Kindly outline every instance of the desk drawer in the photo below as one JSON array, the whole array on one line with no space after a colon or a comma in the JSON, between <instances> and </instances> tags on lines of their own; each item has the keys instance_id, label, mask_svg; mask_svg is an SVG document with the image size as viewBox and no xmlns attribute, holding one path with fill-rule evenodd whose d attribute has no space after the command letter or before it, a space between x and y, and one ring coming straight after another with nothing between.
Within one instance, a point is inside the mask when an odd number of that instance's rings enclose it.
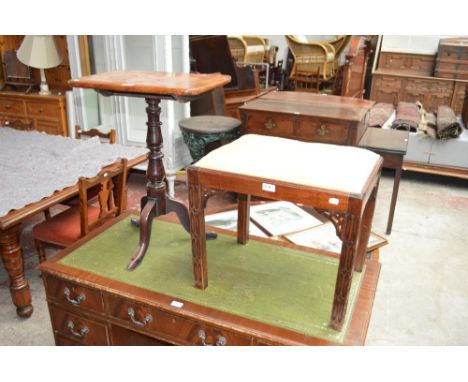
<instances>
[{"instance_id":1,"label":"desk drawer","mask_svg":"<svg viewBox=\"0 0 468 382\"><path fill-rule=\"evenodd\" d=\"M51 277L46 277L46 286L48 298L52 298L58 300L63 305L82 309L86 309L100 313L103 312L103 304L101 294L99 291L77 285L73 283Z\"/></svg>"},{"instance_id":2,"label":"desk drawer","mask_svg":"<svg viewBox=\"0 0 468 382\"><path fill-rule=\"evenodd\" d=\"M46 118L58 120L59 118L59 108L57 107L57 103L37 102L31 102L31 101L27 103L27 109L28 115L36 117Z\"/></svg>"},{"instance_id":3,"label":"desk drawer","mask_svg":"<svg viewBox=\"0 0 468 382\"><path fill-rule=\"evenodd\" d=\"M85 345L93 345L91 346L105 345L109 344L108 338L109 338L106 325L80 316L63 311L53 306L49 305L49 310L52 322L52 326L55 334L61 336L71 339Z\"/></svg>"},{"instance_id":4,"label":"desk drawer","mask_svg":"<svg viewBox=\"0 0 468 382\"><path fill-rule=\"evenodd\" d=\"M182 345L215 345L222 346L227 345L236 346L251 345L252 341L251 338L238 335L234 333L212 327L208 324L201 323L194 320L187 319L168 313L164 312L152 307L142 304L110 295L105 295L104 300L107 314L121 321L127 326L147 332L162 340L176 343Z\"/></svg>"},{"instance_id":5,"label":"desk drawer","mask_svg":"<svg viewBox=\"0 0 468 382\"><path fill-rule=\"evenodd\" d=\"M291 117L287 117L279 115L275 115L268 113L255 113L248 116L247 124L246 133L250 133L290 138L293 136L293 120Z\"/></svg>"},{"instance_id":6,"label":"desk drawer","mask_svg":"<svg viewBox=\"0 0 468 382\"><path fill-rule=\"evenodd\" d=\"M12 115L17 115L24 116L25 112L24 102L20 100L18 100L7 98L0 97L0 113L2 113Z\"/></svg>"},{"instance_id":7,"label":"desk drawer","mask_svg":"<svg viewBox=\"0 0 468 382\"><path fill-rule=\"evenodd\" d=\"M67 136L61 129L62 127L58 122L48 121L49 120L36 119L35 122L35 126L36 130L50 134Z\"/></svg>"},{"instance_id":8,"label":"desk drawer","mask_svg":"<svg viewBox=\"0 0 468 382\"><path fill-rule=\"evenodd\" d=\"M347 143L349 128L347 125L335 123L331 123L327 121L323 121L313 118L301 118L297 128L295 137L301 140L326 143L343 144Z\"/></svg>"}]
</instances>

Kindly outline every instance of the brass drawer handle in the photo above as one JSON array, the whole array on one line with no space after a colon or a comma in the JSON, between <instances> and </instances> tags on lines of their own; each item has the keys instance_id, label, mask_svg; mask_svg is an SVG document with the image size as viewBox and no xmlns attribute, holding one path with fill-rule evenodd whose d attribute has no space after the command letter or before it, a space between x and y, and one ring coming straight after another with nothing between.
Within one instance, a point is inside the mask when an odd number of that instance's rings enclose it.
<instances>
[{"instance_id":1,"label":"brass drawer handle","mask_svg":"<svg viewBox=\"0 0 468 382\"><path fill-rule=\"evenodd\" d=\"M84 293L82 292L76 297L78 298L71 298L70 296L71 292L69 288L65 286L64 291L64 296L65 296L67 301L73 305L79 305L81 302L86 300L86 297Z\"/></svg>"},{"instance_id":2,"label":"brass drawer handle","mask_svg":"<svg viewBox=\"0 0 468 382\"><path fill-rule=\"evenodd\" d=\"M132 307L128 308L128 315L133 323L138 326L140 327L144 327L145 326L153 320L153 318L151 314L146 314L146 315L143 320L144 321L138 321L135 317L135 311Z\"/></svg>"},{"instance_id":3,"label":"brass drawer handle","mask_svg":"<svg viewBox=\"0 0 468 382\"><path fill-rule=\"evenodd\" d=\"M276 123L271 119L269 119L264 125L266 129L271 130L276 127Z\"/></svg>"},{"instance_id":4,"label":"brass drawer handle","mask_svg":"<svg viewBox=\"0 0 468 382\"><path fill-rule=\"evenodd\" d=\"M204 330L199 330L198 333L198 337L200 340L202 345L205 346L213 346L210 344L206 343L206 334ZM222 336L218 336L218 337L214 346L224 346L228 343L227 342L226 338Z\"/></svg>"},{"instance_id":5,"label":"brass drawer handle","mask_svg":"<svg viewBox=\"0 0 468 382\"><path fill-rule=\"evenodd\" d=\"M322 136L322 137L329 134L329 130L325 124L323 124L320 126L321 127L316 129L316 133L320 136Z\"/></svg>"},{"instance_id":6,"label":"brass drawer handle","mask_svg":"<svg viewBox=\"0 0 468 382\"><path fill-rule=\"evenodd\" d=\"M75 331L74 328L75 326L72 320L68 320L67 325L67 327L69 330L75 337L82 338L89 332L89 328L85 325L78 331Z\"/></svg>"}]
</instances>

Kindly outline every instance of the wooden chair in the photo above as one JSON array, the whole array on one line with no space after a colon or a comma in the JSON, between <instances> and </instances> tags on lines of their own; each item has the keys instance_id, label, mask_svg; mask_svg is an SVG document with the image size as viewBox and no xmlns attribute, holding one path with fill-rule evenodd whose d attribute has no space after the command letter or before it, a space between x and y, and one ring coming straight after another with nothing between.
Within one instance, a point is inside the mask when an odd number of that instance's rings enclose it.
<instances>
[{"instance_id":1,"label":"wooden chair","mask_svg":"<svg viewBox=\"0 0 468 382\"><path fill-rule=\"evenodd\" d=\"M81 139L82 136L90 137L94 137L96 136L100 138L101 140L104 139L108 140L109 143L112 144L116 143L116 133L115 129L111 129L108 133L104 133L96 129L92 129L87 131L83 131L79 125L75 125L75 135L76 139Z\"/></svg>"},{"instance_id":2,"label":"wooden chair","mask_svg":"<svg viewBox=\"0 0 468 382\"><path fill-rule=\"evenodd\" d=\"M291 72L290 77L293 81L297 71L301 73L315 73L318 69L322 80L329 80L334 74L333 65L335 58L335 50L331 44L314 42L302 42L294 37L295 36L285 35L286 39L291 52L294 58L294 63Z\"/></svg>"},{"instance_id":3,"label":"wooden chair","mask_svg":"<svg viewBox=\"0 0 468 382\"><path fill-rule=\"evenodd\" d=\"M319 93L320 91L321 78L320 75L320 70L321 69L317 68L316 72L308 71L303 72L297 69L293 81L295 91L301 91L306 92Z\"/></svg>"},{"instance_id":4,"label":"wooden chair","mask_svg":"<svg viewBox=\"0 0 468 382\"><path fill-rule=\"evenodd\" d=\"M121 214L126 208L126 194L127 160L124 159L102 169L97 176L90 178L79 178L79 205L72 206L68 209L33 227L33 235L40 262L42 262L46 259L45 255L44 244L61 247L67 247L86 235L96 227L108 220ZM100 187L97 197L98 206L90 203L88 193L96 187Z\"/></svg>"}]
</instances>

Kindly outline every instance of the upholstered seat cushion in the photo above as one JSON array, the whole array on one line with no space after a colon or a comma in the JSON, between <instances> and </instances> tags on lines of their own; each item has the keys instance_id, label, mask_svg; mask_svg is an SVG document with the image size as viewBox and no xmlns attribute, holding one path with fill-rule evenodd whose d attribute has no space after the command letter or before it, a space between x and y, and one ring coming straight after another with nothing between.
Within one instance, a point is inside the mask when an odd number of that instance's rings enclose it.
<instances>
[{"instance_id":1,"label":"upholstered seat cushion","mask_svg":"<svg viewBox=\"0 0 468 382\"><path fill-rule=\"evenodd\" d=\"M79 206L72 206L72 207L54 216L50 220L46 220L39 224L33 227L33 235L35 239L45 242L65 246L67 246L77 241L81 237L80 218L80 210ZM100 208L89 206L88 211L89 222L91 223L97 220L100 212Z\"/></svg>"},{"instance_id":2,"label":"upholstered seat cushion","mask_svg":"<svg viewBox=\"0 0 468 382\"><path fill-rule=\"evenodd\" d=\"M237 119L225 116L211 115L205 116L196 116L181 120L179 123L180 128L184 129L190 132L197 133L208 133L208 134L229 132L237 128L241 125L241 121Z\"/></svg>"},{"instance_id":3,"label":"upholstered seat cushion","mask_svg":"<svg viewBox=\"0 0 468 382\"><path fill-rule=\"evenodd\" d=\"M380 156L368 150L354 147L298 141L284 138L251 134L243 136L237 140L213 151L194 164L195 167L232 173L308 186L354 194L361 194L368 179L379 160Z\"/></svg>"}]
</instances>

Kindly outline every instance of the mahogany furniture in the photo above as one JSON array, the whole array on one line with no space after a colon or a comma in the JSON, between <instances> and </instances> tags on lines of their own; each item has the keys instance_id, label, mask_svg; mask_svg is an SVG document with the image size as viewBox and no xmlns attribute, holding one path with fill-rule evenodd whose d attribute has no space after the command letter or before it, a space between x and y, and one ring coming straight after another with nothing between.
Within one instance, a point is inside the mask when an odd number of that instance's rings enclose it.
<instances>
[{"instance_id":1,"label":"mahogany furniture","mask_svg":"<svg viewBox=\"0 0 468 382\"><path fill-rule=\"evenodd\" d=\"M439 44L434 73L435 77L442 77L447 78L468 80L468 38L448 38L439 40Z\"/></svg>"},{"instance_id":2,"label":"mahogany furniture","mask_svg":"<svg viewBox=\"0 0 468 382\"><path fill-rule=\"evenodd\" d=\"M25 94L20 92L6 91L0 92L0 126L9 125L15 120L19 120L26 124L32 123L36 130L58 135L68 136L67 120L66 113L66 100L64 95L55 94L47 96L31 93Z\"/></svg>"},{"instance_id":3,"label":"mahogany furniture","mask_svg":"<svg viewBox=\"0 0 468 382\"><path fill-rule=\"evenodd\" d=\"M51 207L68 199L78 194L78 183L74 186L70 187L58 191L49 197L44 198L19 209L13 210L7 214L0 217L0 253L4 265L10 279L10 291L13 303L17 308L17 314L21 317L29 317L33 313L33 309L28 282L24 275L23 261L19 239L21 232L21 226L23 221L39 213L46 211ZM127 166L132 167L147 160L145 155L130 160Z\"/></svg>"},{"instance_id":4,"label":"mahogany furniture","mask_svg":"<svg viewBox=\"0 0 468 382\"><path fill-rule=\"evenodd\" d=\"M109 251L101 251L98 257L102 259L113 257L105 271L116 272L113 277L94 266L79 266L73 261L92 255L83 248L98 245L104 248L110 248L101 244L104 235L112 230L119 222L110 222L40 266L44 283L56 345L213 345L221 346L270 345L340 345L339 342L303 334L297 331L278 326L209 306L200 297L192 300L183 299L168 293L156 291L144 283L135 284L137 270L127 274L130 279L123 281L116 276L126 261L126 255ZM373 260L366 260L365 270L348 328L342 345L364 345L381 265ZM258 239L259 242L291 251L296 247L289 243L280 243L267 239ZM295 295L292 291L287 291L275 298L289 298ZM336 260L332 254L321 252L325 261ZM156 267L152 273L156 279L159 271ZM228 293L231 297L237 292L232 288ZM259 292L269 294L261 286ZM130 240L138 240L137 235L133 235ZM190 289L190 272L187 280ZM167 256L172 261L176 256ZM313 251L305 249L305 254Z\"/></svg>"},{"instance_id":5,"label":"mahogany furniture","mask_svg":"<svg viewBox=\"0 0 468 382\"><path fill-rule=\"evenodd\" d=\"M277 200L285 200L315 208L317 212L330 219L336 229L337 235L343 242L330 321L332 329L341 330L345 317L351 279L354 271L362 271L373 216L382 160L379 156L366 150L350 147L303 142L287 139L249 134L210 153L188 169L190 220L192 243L192 261L196 288L204 289L208 287L208 270L205 235L204 200L205 189L219 189L238 193L238 228L237 239L239 244L246 244L249 238L249 208L251 195Z\"/></svg>"},{"instance_id":6,"label":"mahogany furniture","mask_svg":"<svg viewBox=\"0 0 468 382\"><path fill-rule=\"evenodd\" d=\"M346 145L356 145L362 137L367 126L367 121L370 108L374 105L373 101L363 100L337 96L329 96L298 92L272 92L245 104L240 108L243 124L241 128L241 134L251 133L297 139L299 140Z\"/></svg>"},{"instance_id":7,"label":"mahogany furniture","mask_svg":"<svg viewBox=\"0 0 468 382\"><path fill-rule=\"evenodd\" d=\"M409 135L409 131L391 130L376 128L368 128L359 143L359 146L373 151L380 155L383 159L383 168L390 168L395 170L394 184L392 194L390 208L386 230L386 234L391 234L392 227L399 186L402 170L403 158L407 150Z\"/></svg>"},{"instance_id":8,"label":"mahogany furniture","mask_svg":"<svg viewBox=\"0 0 468 382\"><path fill-rule=\"evenodd\" d=\"M162 99L175 100L182 102L187 102L206 92L229 83L231 77L217 73L209 74L166 73L162 72L139 71L117 71L96 74L69 81L71 86L94 89L104 96L110 96L114 95L144 98L148 106L146 110L148 117L147 146L149 150L147 176L147 195L141 199L140 234L140 244L131 258L128 269L134 269L142 260L146 252L150 238L152 221L153 218L171 212L175 212L186 229L189 231L188 213L185 205L173 199L166 193L165 174L162 150L163 143L160 117L161 109L159 105Z\"/></svg>"},{"instance_id":9,"label":"mahogany furniture","mask_svg":"<svg viewBox=\"0 0 468 382\"><path fill-rule=\"evenodd\" d=\"M127 197L126 190L127 166L127 159L123 159L115 163L102 169L95 177L89 178L80 178L78 182L79 188L79 205L75 205L34 226L32 230L40 263L46 260L44 244L48 244L61 247L65 247L72 244L106 221L119 215L125 210ZM90 192L94 193L97 188L97 207L89 202L90 198Z\"/></svg>"},{"instance_id":10,"label":"mahogany furniture","mask_svg":"<svg viewBox=\"0 0 468 382\"><path fill-rule=\"evenodd\" d=\"M465 90L468 86L468 80L444 78L433 76L435 61L435 55L424 55L403 53L385 52L380 52L379 61L376 71L372 74L372 84L371 88L370 99L380 102L393 103L395 107L399 101L413 102L420 101L427 111L436 111L438 106L443 105L449 106L454 110L457 115L461 115L465 94Z\"/></svg>"}]
</instances>

